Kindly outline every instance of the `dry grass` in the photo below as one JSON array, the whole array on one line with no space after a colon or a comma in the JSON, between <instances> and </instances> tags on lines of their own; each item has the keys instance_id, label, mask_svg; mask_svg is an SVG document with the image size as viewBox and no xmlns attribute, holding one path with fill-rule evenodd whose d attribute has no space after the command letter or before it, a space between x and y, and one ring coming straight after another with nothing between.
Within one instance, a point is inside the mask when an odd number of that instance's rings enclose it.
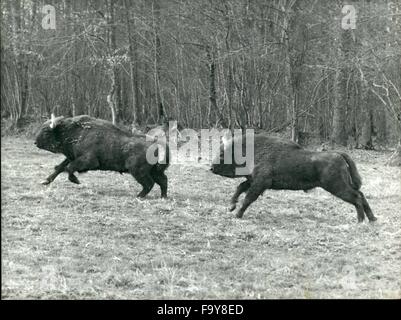
<instances>
[{"instance_id":1,"label":"dry grass","mask_svg":"<svg viewBox=\"0 0 401 320\"><path fill-rule=\"evenodd\" d=\"M375 224L357 224L355 208L319 189L309 194L287 191L267 191L245 214L242 220L235 219L227 210L228 200L239 182L215 176L200 167L170 167L167 172L169 179L169 200L159 200L159 190L155 188L145 201L134 198L140 187L130 176L107 172L91 172L81 176L82 185L73 185L61 174L50 187L38 184L63 157L35 149L31 141L12 138L2 140L2 298L128 299L297 298L401 298L401 200L400 169L382 166L384 159L389 156L382 153L355 151L351 154L356 161L364 181L363 189L378 220Z\"/></svg>"}]
</instances>

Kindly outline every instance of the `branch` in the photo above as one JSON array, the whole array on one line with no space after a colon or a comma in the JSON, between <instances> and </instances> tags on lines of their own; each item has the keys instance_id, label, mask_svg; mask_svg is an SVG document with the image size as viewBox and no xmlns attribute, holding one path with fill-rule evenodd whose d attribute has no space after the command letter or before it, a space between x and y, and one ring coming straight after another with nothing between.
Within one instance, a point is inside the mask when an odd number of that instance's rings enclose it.
<instances>
[{"instance_id":1,"label":"branch","mask_svg":"<svg viewBox=\"0 0 401 320\"><path fill-rule=\"evenodd\" d=\"M388 105L384 99L372 88L369 89L379 98L379 99L387 108L388 106ZM372 84L377 87L382 87L374 83Z\"/></svg>"},{"instance_id":2,"label":"branch","mask_svg":"<svg viewBox=\"0 0 401 320\"><path fill-rule=\"evenodd\" d=\"M401 95L399 91L392 81L390 80L388 80L388 81L391 85L396 93L401 103Z\"/></svg>"}]
</instances>

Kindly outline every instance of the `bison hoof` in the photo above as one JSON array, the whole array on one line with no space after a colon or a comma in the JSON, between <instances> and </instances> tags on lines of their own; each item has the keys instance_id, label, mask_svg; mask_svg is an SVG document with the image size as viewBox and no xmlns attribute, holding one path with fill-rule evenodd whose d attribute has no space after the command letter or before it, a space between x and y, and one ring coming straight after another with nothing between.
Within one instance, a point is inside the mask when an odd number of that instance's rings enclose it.
<instances>
[{"instance_id":1,"label":"bison hoof","mask_svg":"<svg viewBox=\"0 0 401 320\"><path fill-rule=\"evenodd\" d=\"M75 176L71 176L68 178L70 182L77 184L80 184L80 181Z\"/></svg>"},{"instance_id":2,"label":"bison hoof","mask_svg":"<svg viewBox=\"0 0 401 320\"><path fill-rule=\"evenodd\" d=\"M377 221L377 218L375 217L371 217L370 219L369 217L369 222L373 222Z\"/></svg>"},{"instance_id":3,"label":"bison hoof","mask_svg":"<svg viewBox=\"0 0 401 320\"><path fill-rule=\"evenodd\" d=\"M48 180L42 180L44 181L40 182L42 185L46 185L50 184L50 181Z\"/></svg>"},{"instance_id":4,"label":"bison hoof","mask_svg":"<svg viewBox=\"0 0 401 320\"><path fill-rule=\"evenodd\" d=\"M230 208L229 206L229 211L231 212L235 210L236 208L236 204L231 204Z\"/></svg>"},{"instance_id":5,"label":"bison hoof","mask_svg":"<svg viewBox=\"0 0 401 320\"><path fill-rule=\"evenodd\" d=\"M241 219L243 217L243 213L238 212L236 215L236 218Z\"/></svg>"}]
</instances>

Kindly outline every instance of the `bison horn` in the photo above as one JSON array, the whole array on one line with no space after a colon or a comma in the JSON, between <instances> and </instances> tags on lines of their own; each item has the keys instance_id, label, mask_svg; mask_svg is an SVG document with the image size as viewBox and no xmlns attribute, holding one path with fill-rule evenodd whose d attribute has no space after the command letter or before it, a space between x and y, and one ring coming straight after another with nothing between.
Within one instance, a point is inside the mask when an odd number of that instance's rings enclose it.
<instances>
[{"instance_id":1,"label":"bison horn","mask_svg":"<svg viewBox=\"0 0 401 320\"><path fill-rule=\"evenodd\" d=\"M62 117L60 117L56 118L52 112L50 121L50 128L52 128L52 129L56 127L57 123Z\"/></svg>"}]
</instances>

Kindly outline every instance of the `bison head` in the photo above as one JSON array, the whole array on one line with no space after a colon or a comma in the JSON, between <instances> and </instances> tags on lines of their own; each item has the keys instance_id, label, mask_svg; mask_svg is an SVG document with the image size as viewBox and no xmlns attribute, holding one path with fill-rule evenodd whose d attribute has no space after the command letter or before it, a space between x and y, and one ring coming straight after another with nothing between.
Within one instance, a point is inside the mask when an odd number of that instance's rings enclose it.
<instances>
[{"instance_id":1,"label":"bison head","mask_svg":"<svg viewBox=\"0 0 401 320\"><path fill-rule=\"evenodd\" d=\"M232 164L228 164L221 163L217 164L212 164L212 166L211 171L215 174L226 177L231 177L229 178L235 177L235 166Z\"/></svg>"},{"instance_id":2,"label":"bison head","mask_svg":"<svg viewBox=\"0 0 401 320\"><path fill-rule=\"evenodd\" d=\"M226 135L222 137L222 142L220 146L219 154L214 158L212 162L211 171L215 174L227 177L235 177L235 165L233 162L233 142L230 135Z\"/></svg>"},{"instance_id":3,"label":"bison head","mask_svg":"<svg viewBox=\"0 0 401 320\"><path fill-rule=\"evenodd\" d=\"M57 137L57 129L59 125L61 120L64 117L59 117L55 118L54 114L52 114L51 119L45 122L41 127L37 135L35 140L35 144L38 148L46 150L52 152L58 152L60 148L61 144Z\"/></svg>"},{"instance_id":4,"label":"bison head","mask_svg":"<svg viewBox=\"0 0 401 320\"><path fill-rule=\"evenodd\" d=\"M223 136L222 142L219 153L213 160L211 170L213 173L221 176L233 178L250 175L254 166L253 162L254 162L253 134L249 136L242 135L232 138L225 136Z\"/></svg>"}]
</instances>

